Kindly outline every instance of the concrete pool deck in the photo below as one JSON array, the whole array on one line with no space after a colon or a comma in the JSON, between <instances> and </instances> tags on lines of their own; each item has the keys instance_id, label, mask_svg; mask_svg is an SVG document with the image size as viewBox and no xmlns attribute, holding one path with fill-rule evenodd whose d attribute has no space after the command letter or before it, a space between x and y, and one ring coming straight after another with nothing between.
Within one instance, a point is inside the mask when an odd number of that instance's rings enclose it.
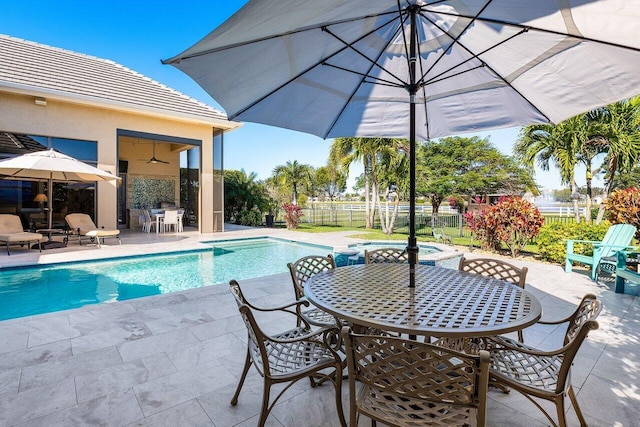
<instances>
[{"instance_id":1,"label":"concrete pool deck","mask_svg":"<svg viewBox=\"0 0 640 427\"><path fill-rule=\"evenodd\" d=\"M251 426L256 424L262 392L261 379L252 367L236 407L228 405L241 372L246 348L246 332L227 286L221 285L108 304L87 306L79 309L0 322L0 426L104 425L177 426ZM634 426L640 418L640 309L638 295L614 294L612 280L604 279L597 283L591 282L583 270L565 274L561 266L515 260L514 264L529 267L527 286L542 302L545 319L557 319L570 313L585 292L593 292L603 301L604 309L599 318L600 329L591 333L577 356L573 370L573 384L587 421L596 426ZM11 256L0 255L0 266L105 258L191 249L202 247L201 241L269 235L331 246L344 246L358 241L347 237L348 232L309 234L277 229L234 228L222 234L201 235L196 232L162 235L146 234L134 231L124 233L122 247L109 241L102 247L78 247L77 242L64 249L39 252L16 249ZM311 389L307 381L301 381L287 391L273 410L267 422L268 426L337 426L332 390L329 384ZM488 426L541 426L549 424L536 407L515 392L506 395L496 391L489 391ZM258 305L271 306L293 300L293 291L288 273L241 282L250 299ZM525 341L532 345L550 349L561 345L562 329L537 325L525 331ZM290 327L279 318L265 323L266 329L272 332ZM573 409L569 409L569 425L578 425ZM349 406L346 385L343 389L345 408Z\"/></svg>"}]
</instances>

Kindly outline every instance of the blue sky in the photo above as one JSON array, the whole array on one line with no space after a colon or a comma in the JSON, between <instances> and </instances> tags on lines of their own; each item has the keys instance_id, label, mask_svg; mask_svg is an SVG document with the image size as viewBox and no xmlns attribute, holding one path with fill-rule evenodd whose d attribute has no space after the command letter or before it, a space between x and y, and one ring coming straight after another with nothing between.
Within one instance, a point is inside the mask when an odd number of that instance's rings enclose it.
<instances>
[{"instance_id":1,"label":"blue sky","mask_svg":"<svg viewBox=\"0 0 640 427\"><path fill-rule=\"evenodd\" d=\"M115 61L179 91L218 108L221 108L209 95L187 76L171 66L161 64L160 60L169 58L181 52L199 40L246 4L246 0L190 0L183 2L164 0L111 0L93 1L65 0L61 1L31 0L0 0L0 33ZM331 141L302 133L261 125L245 123L243 127L225 135L225 169L244 169L248 172L256 172L260 180L269 177L274 166L294 160L318 167L325 164ZM510 155L519 129L512 128L477 134L482 137L489 136L494 145L504 153ZM546 172L537 171L536 177L538 184L545 188L560 188L559 177L556 171ZM351 168L350 184L362 171L359 165Z\"/></svg>"}]
</instances>

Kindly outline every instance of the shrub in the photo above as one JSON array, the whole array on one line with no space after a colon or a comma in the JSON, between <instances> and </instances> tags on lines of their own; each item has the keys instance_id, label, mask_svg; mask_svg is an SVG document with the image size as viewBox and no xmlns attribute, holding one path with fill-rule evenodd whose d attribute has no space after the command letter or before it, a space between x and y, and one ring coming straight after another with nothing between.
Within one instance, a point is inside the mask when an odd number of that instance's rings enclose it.
<instances>
[{"instance_id":1,"label":"shrub","mask_svg":"<svg viewBox=\"0 0 640 427\"><path fill-rule=\"evenodd\" d=\"M456 209L459 213L463 213L464 212L465 200L460 196L449 196L447 200L450 207Z\"/></svg>"},{"instance_id":2,"label":"shrub","mask_svg":"<svg viewBox=\"0 0 640 427\"><path fill-rule=\"evenodd\" d=\"M614 224L623 223L634 225L637 230L635 238L640 239L640 191L635 187L614 190L610 195L605 202L609 221Z\"/></svg>"},{"instance_id":3,"label":"shrub","mask_svg":"<svg viewBox=\"0 0 640 427\"><path fill-rule=\"evenodd\" d=\"M500 243L504 243L509 248L512 257L516 257L525 245L529 243L533 237L537 235L540 228L544 224L544 219L535 205L519 197L511 196L503 196L496 204L479 211L471 212L465 215L472 232L481 243L482 247L486 249L495 249Z\"/></svg>"},{"instance_id":4,"label":"shrub","mask_svg":"<svg viewBox=\"0 0 640 427\"><path fill-rule=\"evenodd\" d=\"M582 240L601 241L611 224L605 221L599 225L583 223L555 223L543 226L540 230L536 240L541 258L548 261L559 263L564 263L566 256L566 239ZM593 255L593 245L586 243L578 243L576 242L573 249L574 253L583 254L589 256Z\"/></svg>"},{"instance_id":5,"label":"shrub","mask_svg":"<svg viewBox=\"0 0 640 427\"><path fill-rule=\"evenodd\" d=\"M495 250L499 243L496 238L494 231L487 223L487 209L477 210L467 212L464 216L468 224L475 239L479 240L482 250Z\"/></svg>"},{"instance_id":6,"label":"shrub","mask_svg":"<svg viewBox=\"0 0 640 427\"><path fill-rule=\"evenodd\" d=\"M253 207L253 208L249 210L245 209L241 210L236 216L236 224L250 226L260 226L262 219L262 212L257 207Z\"/></svg>"},{"instance_id":7,"label":"shrub","mask_svg":"<svg viewBox=\"0 0 640 427\"><path fill-rule=\"evenodd\" d=\"M294 229L298 227L300 219L303 215L302 209L300 206L287 203L283 204L283 209L285 212L285 219L286 225L288 229Z\"/></svg>"}]
</instances>

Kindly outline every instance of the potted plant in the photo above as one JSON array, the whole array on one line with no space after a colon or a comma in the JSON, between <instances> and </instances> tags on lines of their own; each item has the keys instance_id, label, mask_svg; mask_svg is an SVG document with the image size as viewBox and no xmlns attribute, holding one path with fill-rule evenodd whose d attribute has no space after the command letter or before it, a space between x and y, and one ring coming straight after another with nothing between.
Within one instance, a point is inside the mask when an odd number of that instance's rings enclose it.
<instances>
[{"instance_id":1,"label":"potted plant","mask_svg":"<svg viewBox=\"0 0 640 427\"><path fill-rule=\"evenodd\" d=\"M265 221L266 227L272 228L274 225L275 212L277 208L277 203L274 199L270 199L267 203L266 205L267 209L267 214L265 214Z\"/></svg>"}]
</instances>

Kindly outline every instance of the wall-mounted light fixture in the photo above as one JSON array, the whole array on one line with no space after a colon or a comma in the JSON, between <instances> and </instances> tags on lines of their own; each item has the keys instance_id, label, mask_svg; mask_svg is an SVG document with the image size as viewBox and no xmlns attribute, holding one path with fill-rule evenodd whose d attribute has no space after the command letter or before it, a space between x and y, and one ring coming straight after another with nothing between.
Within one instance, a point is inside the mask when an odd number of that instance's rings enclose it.
<instances>
[{"instance_id":1,"label":"wall-mounted light fixture","mask_svg":"<svg viewBox=\"0 0 640 427\"><path fill-rule=\"evenodd\" d=\"M45 106L47 105L47 101L45 98L37 97L35 99L35 104L39 106Z\"/></svg>"}]
</instances>

